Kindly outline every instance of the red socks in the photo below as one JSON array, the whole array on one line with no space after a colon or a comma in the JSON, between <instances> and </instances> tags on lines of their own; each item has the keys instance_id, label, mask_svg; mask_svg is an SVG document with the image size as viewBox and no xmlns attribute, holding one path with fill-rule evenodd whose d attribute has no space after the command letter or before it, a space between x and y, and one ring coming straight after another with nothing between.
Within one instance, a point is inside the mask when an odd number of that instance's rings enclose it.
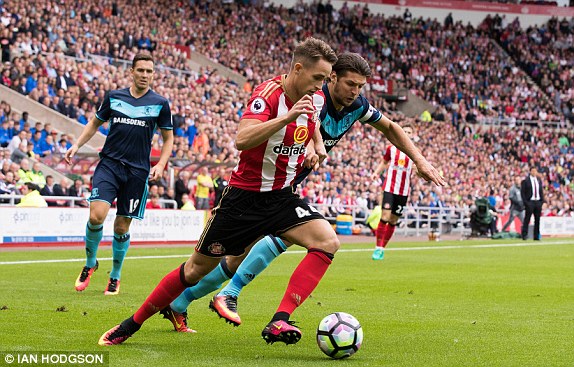
<instances>
[{"instance_id":1,"label":"red socks","mask_svg":"<svg viewBox=\"0 0 574 367\"><path fill-rule=\"evenodd\" d=\"M390 223L389 222L386 226L386 229L383 236L383 247L387 247L386 246L392 237L394 233L396 227L397 226Z\"/></svg>"},{"instance_id":2,"label":"red socks","mask_svg":"<svg viewBox=\"0 0 574 367\"><path fill-rule=\"evenodd\" d=\"M384 234L384 232L388 223L381 220L379 223L375 232L376 240L376 247L383 247L382 242L384 241L382 241Z\"/></svg>"},{"instance_id":3,"label":"red socks","mask_svg":"<svg viewBox=\"0 0 574 367\"><path fill-rule=\"evenodd\" d=\"M377 228L376 233L376 246L385 248L392 237L394 233L396 227L397 226L381 220Z\"/></svg>"},{"instance_id":4,"label":"red socks","mask_svg":"<svg viewBox=\"0 0 574 367\"><path fill-rule=\"evenodd\" d=\"M317 249L309 249L308 253L300 263L293 273L289 281L287 289L277 311L292 314L297 307L305 301L318 284L324 275L332 261L333 255Z\"/></svg>"},{"instance_id":5,"label":"red socks","mask_svg":"<svg viewBox=\"0 0 574 367\"><path fill-rule=\"evenodd\" d=\"M183 266L184 268L184 263L164 277L133 316L134 321L140 325L153 315L167 306L176 298L188 287L191 286L185 280Z\"/></svg>"}]
</instances>

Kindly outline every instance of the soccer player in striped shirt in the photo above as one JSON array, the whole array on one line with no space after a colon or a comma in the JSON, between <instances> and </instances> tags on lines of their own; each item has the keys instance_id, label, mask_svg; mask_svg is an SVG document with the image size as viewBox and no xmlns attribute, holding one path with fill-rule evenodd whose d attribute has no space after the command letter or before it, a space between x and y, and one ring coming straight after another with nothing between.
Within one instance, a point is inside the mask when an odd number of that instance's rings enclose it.
<instances>
[{"instance_id":1,"label":"soccer player in striped shirt","mask_svg":"<svg viewBox=\"0 0 574 367\"><path fill-rule=\"evenodd\" d=\"M398 221L402 215L404 208L407 203L408 195L410 191L410 180L412 172L417 169L411 159L403 152L390 143L387 147L383 160L375 170L373 176L377 179L385 169L387 171L383 185L382 212L381 219L376 231L376 247L372 256L372 260L382 260L384 257L384 249L390 240L393 234ZM413 133L413 126L406 122L402 127L407 136L412 139Z\"/></svg>"},{"instance_id":2,"label":"soccer player in striped shirt","mask_svg":"<svg viewBox=\"0 0 574 367\"><path fill-rule=\"evenodd\" d=\"M357 121L363 124L367 124L378 130L391 141L417 160L425 179L432 181L439 185L444 185L444 181L436 171L424 158L398 124L393 122L372 106L360 92L371 72L369 65L361 56L355 53L343 53L333 67L329 82L323 85L323 92L326 97L326 103L320 114L321 124L320 131L327 152L332 149ZM249 283L291 244L283 238L269 235L260 240L250 251L246 258L238 257L226 257L214 271L209 274L196 286L189 288L168 307L161 311L165 318L169 319L177 331L186 331L186 310L189 303L219 288L223 282L231 278L231 282L213 298L210 307L228 322L236 326L242 323L237 311L237 298L243 287ZM307 168L301 172L295 180L295 184L299 184L311 171L311 167L318 163L318 155L314 153L310 144L307 148Z\"/></svg>"}]
</instances>

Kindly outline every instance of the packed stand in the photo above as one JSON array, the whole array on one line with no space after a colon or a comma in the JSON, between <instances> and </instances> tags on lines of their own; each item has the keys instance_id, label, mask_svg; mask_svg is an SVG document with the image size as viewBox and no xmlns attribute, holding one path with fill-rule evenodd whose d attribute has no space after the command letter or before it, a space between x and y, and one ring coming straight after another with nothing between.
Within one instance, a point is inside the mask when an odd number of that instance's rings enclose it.
<instances>
[{"instance_id":1,"label":"packed stand","mask_svg":"<svg viewBox=\"0 0 574 367\"><path fill-rule=\"evenodd\" d=\"M493 38L497 39L500 43L517 62L536 82L550 98L549 102L555 111L562 113L574 124L574 19L561 19L553 18L540 27L529 27L523 30L517 17L511 24L505 24L500 16L485 19L483 27L489 30Z\"/></svg>"},{"instance_id":2,"label":"packed stand","mask_svg":"<svg viewBox=\"0 0 574 367\"><path fill-rule=\"evenodd\" d=\"M548 210L563 214L572 212L572 145L562 146L562 157L556 149L559 133L514 128L499 136L489 132L474 131L464 124L484 115L525 114L539 95L525 84L523 73L506 63L483 32L457 24L442 25L434 21L372 16L367 9L360 6L333 11L328 4L298 5L293 9L262 8L260 13L236 4L219 7L207 4L176 11L175 26L165 26L160 21L154 40L161 35L167 42L185 43L187 29L197 29L196 37L189 36L188 42L192 48L244 74L254 84L288 68L287 50L298 40L310 35L308 28L322 34L333 34L331 41L341 45L339 49L359 52L370 60L375 72L383 78L400 80L406 86L439 105L434 121L419 125L419 145L432 162L449 162L441 167L451 186L441 191L414 179L412 203L439 205L469 206L474 196L492 194L499 208L505 207L511 173L522 174L522 166L532 158L546 158L548 182L553 187ZM130 48L120 42L117 53L108 53L110 44L94 42L100 29L93 25L103 23L112 28L118 12L124 20L123 8L99 13L94 7L86 6L90 19L78 12L63 26L75 28L49 33L33 21L42 19L41 14L17 23L33 29L30 34L6 35L16 48L28 47L30 36L37 33L37 43L45 43L46 51L57 51L46 55L26 51L3 66L2 83L67 115L85 123L94 112L106 91L128 85L129 75L124 67L97 60L78 61L63 55L86 56L97 43L102 55L129 58L138 48ZM185 169L196 163L211 166L222 164L232 166L238 157L233 141L237 124L250 92L207 70L176 75L159 67L153 89L171 100L176 138L172 163L180 175L174 188L167 178L152 184L150 197L176 200L178 207L193 208L202 197L197 196L198 183ZM372 178L372 172L382 157L385 147L376 131L356 125L318 172L309 177L302 193L309 201L326 204L331 214L344 213L347 205L361 205L367 210L374 206L380 194L380 178ZM4 114L12 133L10 141L27 125L18 123L20 115ZM366 94L374 105L392 112L393 106L384 104L381 97L367 90ZM205 13L214 13L213 23L198 25ZM209 206L213 208L217 188L209 187ZM73 5L68 4L61 8L53 2L47 13L59 12ZM151 154L159 155L161 141L156 136ZM512 151L513 138L525 141L519 151ZM30 127L25 133L28 146L35 137ZM460 46L449 53L442 52L446 44ZM459 133L464 135L464 144L454 144ZM401 114L391 114L392 119L404 120ZM169 66L181 65L159 58ZM72 138L62 136L67 147ZM31 2L16 9L24 9L36 3ZM434 81L422 75L438 75ZM479 60L489 60L485 68ZM375 62L382 54L384 63ZM217 42L209 43L215 33ZM162 48L156 44L154 55ZM217 176L227 178L229 171ZM423 53L415 58L415 49ZM38 147L40 156L47 152ZM139 40L147 35L134 35ZM214 169L209 174L216 180ZM391 49L399 51L391 57ZM173 3L164 3L166 10ZM508 181L508 187L499 184Z\"/></svg>"},{"instance_id":3,"label":"packed stand","mask_svg":"<svg viewBox=\"0 0 574 367\"><path fill-rule=\"evenodd\" d=\"M523 72L508 61L490 40L486 31L446 20L444 25L434 20L414 19L406 13L403 17L386 17L371 14L366 6L358 4L350 7L346 4L336 11L329 2L299 3L291 9L280 7L234 3L178 4L160 1L157 7L142 7L148 16L134 13L135 6L127 6L111 3L82 5L53 3L41 14L23 16L17 24L21 30L15 35L4 29L6 36L16 48L29 54L41 50L59 52L82 58L90 54L129 59L140 49L151 49L161 65L185 68L184 55L170 44L185 45L246 76L252 87L270 76L287 69L290 61L287 52L296 42L312 34L319 35L337 46L339 51L349 50L361 53L370 61L377 76L385 80L393 80L431 102L446 107L451 113L454 123L475 121L482 118L509 119L539 119L558 120L549 105L535 106L533 102L540 100L540 91L528 84ZM53 65L48 75L51 79L64 80L65 85L83 83L73 66L63 67L63 77ZM66 95L52 96L62 91L48 91L58 104L72 105L79 111L85 98L72 95L65 103ZM39 8L39 2L22 3L17 2L8 9L12 14L31 14L34 7ZM61 25L52 23L61 16L70 18ZM73 116L81 111L69 112L67 106L62 113ZM91 83L94 75L86 75L86 83ZM206 16L213 21L205 22Z\"/></svg>"}]
</instances>

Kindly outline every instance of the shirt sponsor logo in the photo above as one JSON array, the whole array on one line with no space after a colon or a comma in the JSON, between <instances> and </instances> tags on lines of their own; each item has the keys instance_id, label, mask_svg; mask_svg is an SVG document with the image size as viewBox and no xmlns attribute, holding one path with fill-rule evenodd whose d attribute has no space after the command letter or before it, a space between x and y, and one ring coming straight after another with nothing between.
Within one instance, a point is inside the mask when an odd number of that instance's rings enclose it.
<instances>
[{"instance_id":1,"label":"shirt sponsor logo","mask_svg":"<svg viewBox=\"0 0 574 367\"><path fill-rule=\"evenodd\" d=\"M279 146L274 146L273 151L275 153L281 155L285 155L289 156L300 155L305 154L306 150L305 146L301 144L295 144L290 146L284 145L282 142Z\"/></svg>"},{"instance_id":2,"label":"shirt sponsor logo","mask_svg":"<svg viewBox=\"0 0 574 367\"><path fill-rule=\"evenodd\" d=\"M255 114L259 114L263 112L265 110L266 106L265 100L263 98L257 97L259 98L254 99L250 107L251 112Z\"/></svg>"},{"instance_id":3,"label":"shirt sponsor logo","mask_svg":"<svg viewBox=\"0 0 574 367\"><path fill-rule=\"evenodd\" d=\"M309 131L306 126L299 126L295 129L294 134L294 140L296 144L300 144L304 142L308 138L309 132Z\"/></svg>"},{"instance_id":4,"label":"shirt sponsor logo","mask_svg":"<svg viewBox=\"0 0 574 367\"><path fill-rule=\"evenodd\" d=\"M146 121L122 117L115 117L112 119L112 123L119 123L123 124L132 125L143 127L146 127L147 125Z\"/></svg>"},{"instance_id":5,"label":"shirt sponsor logo","mask_svg":"<svg viewBox=\"0 0 574 367\"><path fill-rule=\"evenodd\" d=\"M338 143L339 139L330 139L328 140L324 140L324 145L327 146L334 146Z\"/></svg>"}]
</instances>

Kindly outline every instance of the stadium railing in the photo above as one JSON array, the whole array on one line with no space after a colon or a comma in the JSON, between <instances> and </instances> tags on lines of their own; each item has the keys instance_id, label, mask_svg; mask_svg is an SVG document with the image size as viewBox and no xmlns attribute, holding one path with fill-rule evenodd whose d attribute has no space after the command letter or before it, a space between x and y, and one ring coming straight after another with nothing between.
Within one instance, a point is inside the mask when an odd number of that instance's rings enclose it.
<instances>
[{"instance_id":1,"label":"stadium railing","mask_svg":"<svg viewBox=\"0 0 574 367\"><path fill-rule=\"evenodd\" d=\"M436 231L441 233L467 235L469 231L468 224L470 213L469 209L464 208L448 207L439 208L435 207L413 206L406 206L395 232L400 235L411 236L425 236L431 231ZM329 204L311 204L331 223L336 223L338 215L349 215L353 218L352 225L364 224L370 212L368 209L357 205L338 205L334 206Z\"/></svg>"},{"instance_id":2,"label":"stadium railing","mask_svg":"<svg viewBox=\"0 0 574 367\"><path fill-rule=\"evenodd\" d=\"M77 207L81 207L80 202L86 202L86 198L81 197L69 196L41 196L47 202L60 202L60 206ZM15 206L18 200L22 199L25 195L7 194L2 194L0 197L0 206Z\"/></svg>"},{"instance_id":3,"label":"stadium railing","mask_svg":"<svg viewBox=\"0 0 574 367\"><path fill-rule=\"evenodd\" d=\"M483 117L478 119L479 124L483 125L502 126L518 126L522 127L529 126L541 126L555 128L564 128L568 126L568 123L565 121L552 121L530 120L518 119L514 121L508 118L491 118Z\"/></svg>"}]
</instances>

